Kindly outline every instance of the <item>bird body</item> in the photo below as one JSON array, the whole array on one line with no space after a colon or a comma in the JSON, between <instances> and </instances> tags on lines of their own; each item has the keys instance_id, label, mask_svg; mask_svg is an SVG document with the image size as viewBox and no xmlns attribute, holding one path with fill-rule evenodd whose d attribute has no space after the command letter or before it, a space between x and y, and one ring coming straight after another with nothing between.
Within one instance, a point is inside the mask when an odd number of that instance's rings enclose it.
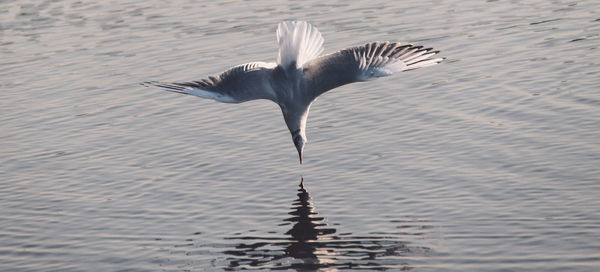
<instances>
[{"instance_id":1,"label":"bird body","mask_svg":"<svg viewBox=\"0 0 600 272\"><path fill-rule=\"evenodd\" d=\"M216 76L212 76L199 81L172 83L149 81L142 84L157 86L169 91L208 98L227 103L238 103L258 99L267 99L277 103L280 107L298 153L301 164L304 145L307 141L306 134L306 124L311 104L324 92L349 83L365 81L399 72L433 65L440 62L442 58L430 58L439 51L412 45L386 42L375 42L338 51L327 55L319 56L323 50L323 39L320 33L314 26L302 21L286 21L279 24L277 31L279 49L277 63L253 62L236 66Z\"/></svg>"}]
</instances>

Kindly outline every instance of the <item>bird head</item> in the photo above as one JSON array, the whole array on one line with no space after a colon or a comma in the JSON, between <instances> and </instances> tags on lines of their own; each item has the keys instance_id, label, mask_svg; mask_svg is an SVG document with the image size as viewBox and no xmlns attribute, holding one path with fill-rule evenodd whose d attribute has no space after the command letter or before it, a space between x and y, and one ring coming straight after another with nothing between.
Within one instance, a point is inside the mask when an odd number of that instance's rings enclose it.
<instances>
[{"instance_id":1,"label":"bird head","mask_svg":"<svg viewBox=\"0 0 600 272\"><path fill-rule=\"evenodd\" d=\"M292 136L294 144L298 152L300 163L301 165L302 163L302 154L304 146L304 145L306 142L306 137L300 133L300 131L299 130L292 133Z\"/></svg>"}]
</instances>

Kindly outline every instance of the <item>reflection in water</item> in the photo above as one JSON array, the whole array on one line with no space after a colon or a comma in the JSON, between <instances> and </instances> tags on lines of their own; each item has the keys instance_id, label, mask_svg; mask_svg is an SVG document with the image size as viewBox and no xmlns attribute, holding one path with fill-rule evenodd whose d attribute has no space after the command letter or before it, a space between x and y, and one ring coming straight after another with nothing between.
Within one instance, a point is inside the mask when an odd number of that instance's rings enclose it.
<instances>
[{"instance_id":1,"label":"reflection in water","mask_svg":"<svg viewBox=\"0 0 600 272\"><path fill-rule=\"evenodd\" d=\"M325 268L343 269L354 268L373 270L401 269L406 270L411 268L401 256L429 253L431 249L424 247L410 246L410 243L398 240L398 233L388 233L364 236L353 236L349 234L333 235L337 232L335 228L328 228L323 217L318 217L311 202L311 198L302 181L299 186L297 197L292 206L291 217L283 220L294 224L292 228L286 232L287 237L258 237L254 236L230 237L225 239L232 240L242 240L234 245L234 249L224 251L229 257L227 270L250 269L271 269L275 270L292 269L300 271L315 270ZM422 232L416 233L401 232L405 235L422 235Z\"/></svg>"}]
</instances>

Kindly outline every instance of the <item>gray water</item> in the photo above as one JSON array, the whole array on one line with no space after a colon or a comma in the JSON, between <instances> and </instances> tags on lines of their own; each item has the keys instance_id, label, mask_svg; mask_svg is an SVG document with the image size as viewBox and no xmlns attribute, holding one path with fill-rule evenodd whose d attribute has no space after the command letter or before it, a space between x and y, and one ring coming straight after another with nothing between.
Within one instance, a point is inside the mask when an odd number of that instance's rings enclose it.
<instances>
[{"instance_id":1,"label":"gray water","mask_svg":"<svg viewBox=\"0 0 600 272\"><path fill-rule=\"evenodd\" d=\"M597 1L337 1L295 1L276 3L269 1L31 1L0 1L0 271L111 271L316 270L511 271L598 271L600 264L600 7ZM275 61L277 49L275 30L278 22L291 19L307 20L319 28L325 39L325 53L376 40L411 42L440 49L445 63L368 82L347 85L321 96L310 112L304 162L301 166L278 106L266 100L227 104L141 87L140 82L151 80L182 81L197 80L248 61Z\"/></svg>"}]
</instances>

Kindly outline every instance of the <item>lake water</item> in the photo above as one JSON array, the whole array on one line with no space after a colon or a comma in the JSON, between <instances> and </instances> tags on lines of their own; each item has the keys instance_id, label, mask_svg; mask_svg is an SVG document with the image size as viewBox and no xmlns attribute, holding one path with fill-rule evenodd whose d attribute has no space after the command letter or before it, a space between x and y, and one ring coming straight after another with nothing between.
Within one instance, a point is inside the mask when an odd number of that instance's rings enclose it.
<instances>
[{"instance_id":1,"label":"lake water","mask_svg":"<svg viewBox=\"0 0 600 272\"><path fill-rule=\"evenodd\" d=\"M30 1L0 1L0 271L129 271L310 270L517 271L598 271L600 264L600 6L597 1L307 1L292 1L275 4L270 1ZM197 80L248 61L275 61L277 49L275 34L277 22L291 19L308 20L323 33L326 53L375 40L403 41L435 47L446 60L442 64L368 82L346 85L321 97L312 107L307 128L308 143L301 166L278 106L265 100L236 104L225 104L140 86L140 82L151 80L182 81Z\"/></svg>"}]
</instances>

